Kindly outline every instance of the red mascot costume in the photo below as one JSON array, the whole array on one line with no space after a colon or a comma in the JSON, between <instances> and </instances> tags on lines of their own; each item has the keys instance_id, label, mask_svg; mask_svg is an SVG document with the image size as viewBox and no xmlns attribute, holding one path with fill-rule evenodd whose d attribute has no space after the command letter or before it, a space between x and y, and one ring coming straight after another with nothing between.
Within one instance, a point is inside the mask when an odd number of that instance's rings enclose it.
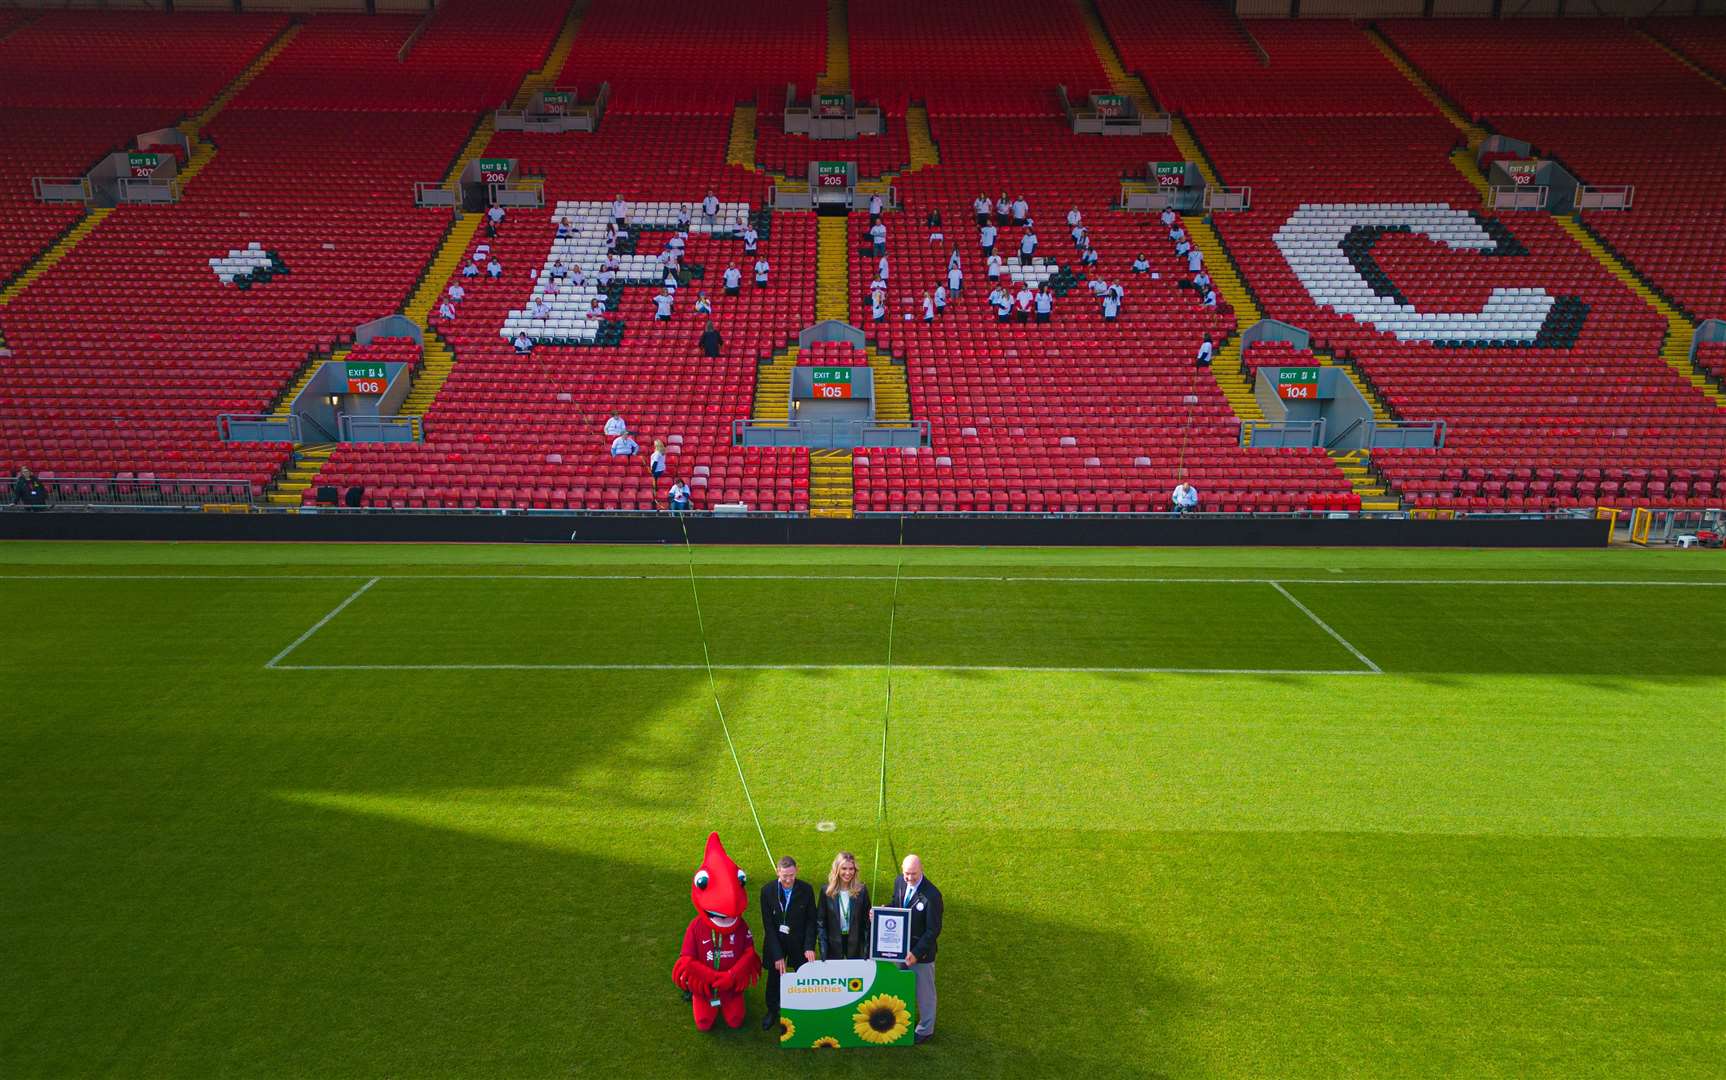
<instances>
[{"instance_id":1,"label":"red mascot costume","mask_svg":"<svg viewBox=\"0 0 1726 1080\"><path fill-rule=\"evenodd\" d=\"M747 904L746 875L727 854L716 832L709 835L705 856L692 884L691 897L698 914L686 928L681 951L672 971L675 985L691 992L695 1024L700 1031L710 1030L721 1013L729 1027L736 1028L744 1022L746 1007L744 992L757 982L762 966L749 928L743 917Z\"/></svg>"}]
</instances>

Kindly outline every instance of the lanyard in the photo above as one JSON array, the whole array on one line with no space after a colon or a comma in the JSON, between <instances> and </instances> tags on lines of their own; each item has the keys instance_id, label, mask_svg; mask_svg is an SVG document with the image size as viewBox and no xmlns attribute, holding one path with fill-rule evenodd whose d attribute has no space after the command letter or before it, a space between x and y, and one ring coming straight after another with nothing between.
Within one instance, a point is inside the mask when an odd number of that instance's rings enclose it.
<instances>
[{"instance_id":1,"label":"lanyard","mask_svg":"<svg viewBox=\"0 0 1726 1080\"><path fill-rule=\"evenodd\" d=\"M793 893L793 889L782 888L779 890L781 902L781 914L788 917L789 911L789 907Z\"/></svg>"}]
</instances>

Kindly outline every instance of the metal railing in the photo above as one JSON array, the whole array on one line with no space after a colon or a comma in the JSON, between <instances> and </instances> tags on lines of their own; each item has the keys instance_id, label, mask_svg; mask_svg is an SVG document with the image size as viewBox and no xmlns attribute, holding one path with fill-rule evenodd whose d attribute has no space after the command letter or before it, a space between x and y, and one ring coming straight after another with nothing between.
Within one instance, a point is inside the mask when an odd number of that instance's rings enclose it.
<instances>
[{"instance_id":1,"label":"metal railing","mask_svg":"<svg viewBox=\"0 0 1726 1080\"><path fill-rule=\"evenodd\" d=\"M1625 210L1632 207L1634 199L1634 185L1612 185L1590 186L1585 185L1578 188L1576 195L1576 210Z\"/></svg>"},{"instance_id":2,"label":"metal railing","mask_svg":"<svg viewBox=\"0 0 1726 1080\"><path fill-rule=\"evenodd\" d=\"M862 420L802 420L777 423L740 419L733 422L733 445L753 447L804 447L836 449L918 447L930 445L930 422L922 419L896 423Z\"/></svg>"},{"instance_id":3,"label":"metal railing","mask_svg":"<svg viewBox=\"0 0 1726 1080\"><path fill-rule=\"evenodd\" d=\"M1251 208L1251 186L1234 187L1217 186L1206 188L1204 194L1204 207L1207 212L1222 211L1245 211Z\"/></svg>"},{"instance_id":4,"label":"metal railing","mask_svg":"<svg viewBox=\"0 0 1726 1080\"><path fill-rule=\"evenodd\" d=\"M158 479L151 473L132 474L120 473L113 477L38 477L46 496L44 506L196 508L207 505L251 505L257 493L248 481L208 479ZM11 491L15 476L4 479L7 492Z\"/></svg>"},{"instance_id":5,"label":"metal railing","mask_svg":"<svg viewBox=\"0 0 1726 1080\"><path fill-rule=\"evenodd\" d=\"M1239 445L1243 447L1262 448L1319 447L1325 446L1326 420L1322 418L1311 421L1267 421L1245 420L1239 421Z\"/></svg>"},{"instance_id":6,"label":"metal railing","mask_svg":"<svg viewBox=\"0 0 1726 1080\"><path fill-rule=\"evenodd\" d=\"M1170 189L1155 187L1149 190L1134 190L1128 183L1122 182L1117 205L1126 210L1135 210L1155 211L1170 207L1175 201L1175 192L1179 189Z\"/></svg>"},{"instance_id":7,"label":"metal railing","mask_svg":"<svg viewBox=\"0 0 1726 1080\"><path fill-rule=\"evenodd\" d=\"M32 196L39 201L51 203L66 202L87 202L94 198L93 185L86 177L54 177L40 176L32 178Z\"/></svg>"},{"instance_id":8,"label":"metal railing","mask_svg":"<svg viewBox=\"0 0 1726 1080\"><path fill-rule=\"evenodd\" d=\"M815 203L812 191L774 184L769 186L767 205L774 210L798 211L812 209Z\"/></svg>"},{"instance_id":9,"label":"metal railing","mask_svg":"<svg viewBox=\"0 0 1726 1080\"><path fill-rule=\"evenodd\" d=\"M123 203L175 203L181 200L181 185L178 178L159 179L152 177L118 177L116 181L116 200Z\"/></svg>"},{"instance_id":10,"label":"metal railing","mask_svg":"<svg viewBox=\"0 0 1726 1080\"><path fill-rule=\"evenodd\" d=\"M1368 431L1367 444L1368 448L1408 448L1417 449L1440 448L1445 445L1447 426L1445 420L1416 421L1378 420L1367 420Z\"/></svg>"},{"instance_id":11,"label":"metal railing","mask_svg":"<svg viewBox=\"0 0 1726 1080\"><path fill-rule=\"evenodd\" d=\"M414 198L416 207L427 207L452 208L458 205L459 199L457 188L455 184L443 181L435 182L414 182Z\"/></svg>"},{"instance_id":12,"label":"metal railing","mask_svg":"<svg viewBox=\"0 0 1726 1080\"><path fill-rule=\"evenodd\" d=\"M1327 449L1335 446L1349 436L1367 422L1367 418L1362 417L1356 419L1340 432L1328 439L1325 443Z\"/></svg>"},{"instance_id":13,"label":"metal railing","mask_svg":"<svg viewBox=\"0 0 1726 1080\"><path fill-rule=\"evenodd\" d=\"M222 413L217 416L218 436L225 442L240 442L277 441L298 443L302 441L302 424L299 416L294 415Z\"/></svg>"},{"instance_id":14,"label":"metal railing","mask_svg":"<svg viewBox=\"0 0 1726 1080\"><path fill-rule=\"evenodd\" d=\"M1497 210L1522 211L1535 211L1544 210L1548 203L1550 189L1544 185L1494 185L1488 189L1487 208Z\"/></svg>"},{"instance_id":15,"label":"metal railing","mask_svg":"<svg viewBox=\"0 0 1726 1080\"><path fill-rule=\"evenodd\" d=\"M545 196L543 184L538 182L512 181L504 183L493 183L488 185L488 200L490 205L509 207L521 207L536 208L545 206Z\"/></svg>"},{"instance_id":16,"label":"metal railing","mask_svg":"<svg viewBox=\"0 0 1726 1080\"><path fill-rule=\"evenodd\" d=\"M372 416L342 415L338 422L338 441L345 443L398 443L419 442L423 440L421 418L416 416Z\"/></svg>"}]
</instances>

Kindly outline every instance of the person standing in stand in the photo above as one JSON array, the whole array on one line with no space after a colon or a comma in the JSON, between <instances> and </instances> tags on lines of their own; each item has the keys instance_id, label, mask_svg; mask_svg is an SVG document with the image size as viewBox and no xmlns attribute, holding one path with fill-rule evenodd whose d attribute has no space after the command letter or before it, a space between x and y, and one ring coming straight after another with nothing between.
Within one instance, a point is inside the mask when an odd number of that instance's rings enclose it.
<instances>
[{"instance_id":1,"label":"person standing in stand","mask_svg":"<svg viewBox=\"0 0 1726 1080\"><path fill-rule=\"evenodd\" d=\"M760 896L763 922L764 961L768 975L765 992L766 1013L762 1022L762 1030L771 1030L779 1021L781 980L784 974L816 959L818 913L814 891L808 883L798 880L796 859L788 855L778 859L776 880L765 885Z\"/></svg>"}]
</instances>

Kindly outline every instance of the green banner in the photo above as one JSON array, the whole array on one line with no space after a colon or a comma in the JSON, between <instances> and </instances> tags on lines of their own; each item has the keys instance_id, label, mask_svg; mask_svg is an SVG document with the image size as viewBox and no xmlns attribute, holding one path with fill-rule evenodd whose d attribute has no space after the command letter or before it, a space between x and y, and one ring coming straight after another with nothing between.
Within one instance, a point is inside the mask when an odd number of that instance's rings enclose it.
<instances>
[{"instance_id":1,"label":"green banner","mask_svg":"<svg viewBox=\"0 0 1726 1080\"><path fill-rule=\"evenodd\" d=\"M852 372L850 368L841 367L833 368L812 368L811 373L814 383L839 382L848 383L852 381Z\"/></svg>"},{"instance_id":2,"label":"green banner","mask_svg":"<svg viewBox=\"0 0 1726 1080\"><path fill-rule=\"evenodd\" d=\"M1094 95L1094 102L1097 114L1101 117L1117 117L1123 115L1125 110L1125 97L1121 95Z\"/></svg>"},{"instance_id":3,"label":"green banner","mask_svg":"<svg viewBox=\"0 0 1726 1080\"><path fill-rule=\"evenodd\" d=\"M387 368L383 362L350 362L345 363L346 371L346 378L350 380L359 379L387 379Z\"/></svg>"},{"instance_id":4,"label":"green banner","mask_svg":"<svg viewBox=\"0 0 1726 1080\"><path fill-rule=\"evenodd\" d=\"M1278 369L1278 383L1312 383L1316 384L1319 380L1319 367L1286 367Z\"/></svg>"},{"instance_id":5,"label":"green banner","mask_svg":"<svg viewBox=\"0 0 1726 1080\"><path fill-rule=\"evenodd\" d=\"M816 115L825 118L843 118L847 113L847 94L819 94L816 98Z\"/></svg>"},{"instance_id":6,"label":"green banner","mask_svg":"<svg viewBox=\"0 0 1726 1080\"><path fill-rule=\"evenodd\" d=\"M128 156L129 173L133 177L148 177L154 175L160 164L160 157L157 153L145 152L130 152Z\"/></svg>"},{"instance_id":7,"label":"green banner","mask_svg":"<svg viewBox=\"0 0 1726 1080\"><path fill-rule=\"evenodd\" d=\"M548 91L543 93L542 100L546 105L562 105L567 106L573 102L573 95L566 91Z\"/></svg>"},{"instance_id":8,"label":"green banner","mask_svg":"<svg viewBox=\"0 0 1726 1080\"><path fill-rule=\"evenodd\" d=\"M887 962L868 960L836 960L813 962L783 976L781 984L781 1047L792 1048L880 1047L913 1045L916 1021L916 978L914 972Z\"/></svg>"},{"instance_id":9,"label":"green banner","mask_svg":"<svg viewBox=\"0 0 1726 1080\"><path fill-rule=\"evenodd\" d=\"M1159 187L1176 187L1183 186L1186 178L1187 166L1186 162L1157 162L1153 164L1152 173Z\"/></svg>"},{"instance_id":10,"label":"green banner","mask_svg":"<svg viewBox=\"0 0 1726 1080\"><path fill-rule=\"evenodd\" d=\"M488 183L503 183L507 181L511 170L510 159L478 159L476 163L480 177L481 182Z\"/></svg>"}]
</instances>

